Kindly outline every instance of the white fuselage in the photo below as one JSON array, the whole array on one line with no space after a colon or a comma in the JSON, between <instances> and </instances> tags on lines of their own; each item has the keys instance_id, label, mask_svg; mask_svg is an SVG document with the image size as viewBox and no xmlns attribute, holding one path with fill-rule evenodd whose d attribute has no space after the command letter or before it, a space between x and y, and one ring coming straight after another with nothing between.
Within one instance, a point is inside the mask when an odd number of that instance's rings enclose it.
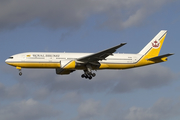
<instances>
[{"instance_id":1,"label":"white fuselage","mask_svg":"<svg viewBox=\"0 0 180 120\"><path fill-rule=\"evenodd\" d=\"M14 55L10 57L6 60L6 63L13 66L25 68L57 68L61 67L60 62L65 60L69 60L69 61L78 59L79 58L93 54L94 53L62 53L54 52L56 53L50 52L30 52L26 53L22 53ZM109 64L115 65L113 64L136 64L140 59L143 55L137 54L124 54L116 53L112 55L107 57L105 60L99 61L99 63L107 66L104 68L111 69L124 69L120 67L109 67L108 68ZM102 68L103 70L103 67L99 67Z\"/></svg>"}]
</instances>

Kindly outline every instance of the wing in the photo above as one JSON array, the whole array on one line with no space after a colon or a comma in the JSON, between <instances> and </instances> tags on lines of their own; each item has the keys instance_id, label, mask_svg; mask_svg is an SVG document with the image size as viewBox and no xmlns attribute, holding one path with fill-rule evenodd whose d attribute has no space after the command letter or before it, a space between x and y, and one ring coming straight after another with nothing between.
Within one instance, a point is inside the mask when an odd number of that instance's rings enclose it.
<instances>
[{"instance_id":1,"label":"wing","mask_svg":"<svg viewBox=\"0 0 180 120\"><path fill-rule=\"evenodd\" d=\"M126 44L127 43L122 43L118 45L108 49L101 51L97 53L92 54L81 58L77 59L77 61L86 62L98 62L100 60L106 60L104 59L110 55L112 55L112 53L113 53L119 48Z\"/></svg>"}]
</instances>

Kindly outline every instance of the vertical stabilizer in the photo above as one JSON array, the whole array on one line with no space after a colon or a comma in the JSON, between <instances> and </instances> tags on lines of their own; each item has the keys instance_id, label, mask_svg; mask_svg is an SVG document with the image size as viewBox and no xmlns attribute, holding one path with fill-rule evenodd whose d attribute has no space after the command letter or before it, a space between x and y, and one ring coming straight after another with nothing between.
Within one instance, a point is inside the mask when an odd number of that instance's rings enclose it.
<instances>
[{"instance_id":1,"label":"vertical stabilizer","mask_svg":"<svg viewBox=\"0 0 180 120\"><path fill-rule=\"evenodd\" d=\"M148 57L153 57L158 56L162 46L167 33L167 30L162 30L147 44L138 54L144 55Z\"/></svg>"}]
</instances>

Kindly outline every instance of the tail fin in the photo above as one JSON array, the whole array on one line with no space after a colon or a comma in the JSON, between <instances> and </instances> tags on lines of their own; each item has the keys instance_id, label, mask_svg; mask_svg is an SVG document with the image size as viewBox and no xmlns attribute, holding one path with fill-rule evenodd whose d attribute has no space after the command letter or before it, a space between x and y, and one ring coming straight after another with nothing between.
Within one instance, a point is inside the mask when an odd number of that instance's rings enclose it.
<instances>
[{"instance_id":1,"label":"tail fin","mask_svg":"<svg viewBox=\"0 0 180 120\"><path fill-rule=\"evenodd\" d=\"M149 58L151 57L155 57L158 56L162 46L167 33L167 30L162 30L147 44L138 54L144 55Z\"/></svg>"}]
</instances>

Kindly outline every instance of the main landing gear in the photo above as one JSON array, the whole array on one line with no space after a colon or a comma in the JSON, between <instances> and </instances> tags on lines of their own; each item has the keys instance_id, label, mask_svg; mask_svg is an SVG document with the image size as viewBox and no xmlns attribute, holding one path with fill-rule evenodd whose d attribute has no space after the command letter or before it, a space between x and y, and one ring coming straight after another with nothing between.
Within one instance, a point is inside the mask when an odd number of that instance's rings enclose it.
<instances>
[{"instance_id":1,"label":"main landing gear","mask_svg":"<svg viewBox=\"0 0 180 120\"><path fill-rule=\"evenodd\" d=\"M91 72L85 71L83 72L85 73L80 76L83 78L87 78L85 79L89 78L89 80L91 80L93 76L94 78L96 75L96 74Z\"/></svg>"},{"instance_id":2,"label":"main landing gear","mask_svg":"<svg viewBox=\"0 0 180 120\"><path fill-rule=\"evenodd\" d=\"M86 65L86 70L84 70L84 74L81 75L82 78L87 78L85 79L89 78L89 80L91 80L93 76L94 77L97 75L94 73L92 73L92 67L90 65Z\"/></svg>"}]
</instances>

